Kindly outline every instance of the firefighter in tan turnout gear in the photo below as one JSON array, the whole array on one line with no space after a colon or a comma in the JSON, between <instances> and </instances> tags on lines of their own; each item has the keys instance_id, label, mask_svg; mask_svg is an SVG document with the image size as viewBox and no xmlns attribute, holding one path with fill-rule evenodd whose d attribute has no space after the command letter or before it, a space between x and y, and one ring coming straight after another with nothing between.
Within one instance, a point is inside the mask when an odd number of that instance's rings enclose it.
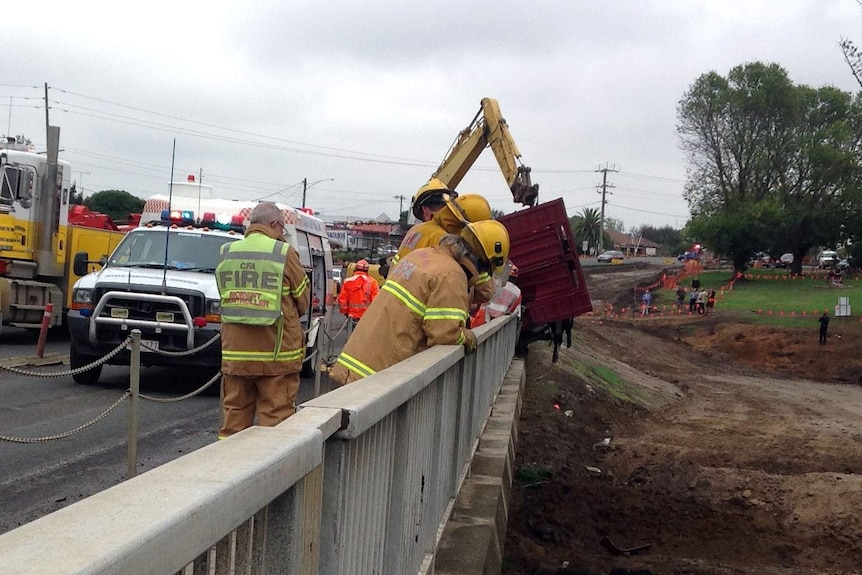
<instances>
[{"instance_id":1,"label":"firefighter in tan turnout gear","mask_svg":"<svg viewBox=\"0 0 862 575\"><path fill-rule=\"evenodd\" d=\"M223 246L216 275L221 301L222 326L223 422L219 434L220 440L253 425L256 412L258 425L274 426L294 414L301 367L305 346L299 318L307 311L309 304L309 281L295 249L283 240L285 218L282 211L273 202L262 202L253 209L244 239Z\"/></svg>"},{"instance_id":2,"label":"firefighter in tan turnout gear","mask_svg":"<svg viewBox=\"0 0 862 575\"><path fill-rule=\"evenodd\" d=\"M459 234L467 223L473 223L491 219L491 208L486 199L478 194L466 194L453 198L447 194L443 194L444 207L433 213L429 220L414 225L406 234L393 261L393 265L413 250L437 245L442 237L448 234ZM473 303L481 304L490 301L495 291L495 285L489 272L488 266L483 263L479 267L479 276L470 282L474 286Z\"/></svg>"},{"instance_id":3,"label":"firefighter in tan turnout gear","mask_svg":"<svg viewBox=\"0 0 862 575\"><path fill-rule=\"evenodd\" d=\"M509 250L509 238L506 228L498 222L490 220L466 225L459 236L446 234L436 246L414 250L392 267L386 282L346 343L329 375L333 380L343 385L373 374L435 345L464 345L468 354L474 351L477 344L474 334L466 327L469 302L469 277L478 278L477 264L488 265L493 271L505 263Z\"/></svg>"}]
</instances>

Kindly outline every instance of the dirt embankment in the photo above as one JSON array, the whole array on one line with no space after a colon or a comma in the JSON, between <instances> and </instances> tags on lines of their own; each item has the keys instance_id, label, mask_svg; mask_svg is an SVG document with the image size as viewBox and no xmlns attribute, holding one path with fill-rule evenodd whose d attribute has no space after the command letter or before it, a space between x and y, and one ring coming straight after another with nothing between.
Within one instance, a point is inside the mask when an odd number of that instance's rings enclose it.
<instances>
[{"instance_id":1,"label":"dirt embankment","mask_svg":"<svg viewBox=\"0 0 862 575\"><path fill-rule=\"evenodd\" d=\"M503 572L507 574L637 573L678 574L862 573L862 387L858 381L862 344L852 332L837 325L827 346L818 346L816 327L803 333L748 325L719 313L712 317L670 321L607 322L594 319L577 319L572 349L563 348L558 364L550 363L550 349L541 342L531 345ZM603 279L608 288L595 287L594 297L611 298L648 279L634 276ZM614 545L619 549L650 545L628 556L613 554Z\"/></svg>"}]
</instances>

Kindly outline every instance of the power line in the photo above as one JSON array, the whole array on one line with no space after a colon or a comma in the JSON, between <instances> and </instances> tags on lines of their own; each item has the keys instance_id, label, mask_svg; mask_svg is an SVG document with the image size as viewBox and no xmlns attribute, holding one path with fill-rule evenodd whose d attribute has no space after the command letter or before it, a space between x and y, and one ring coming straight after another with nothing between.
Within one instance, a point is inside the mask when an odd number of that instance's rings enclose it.
<instances>
[{"instance_id":1,"label":"power line","mask_svg":"<svg viewBox=\"0 0 862 575\"><path fill-rule=\"evenodd\" d=\"M618 173L622 176L634 177L654 180L663 181L682 183L686 183L687 180L683 179L655 176L639 174L630 172L621 171Z\"/></svg>"},{"instance_id":2,"label":"power line","mask_svg":"<svg viewBox=\"0 0 862 575\"><path fill-rule=\"evenodd\" d=\"M52 89L68 94L152 115L233 133L267 139L297 145L350 154L357 154L398 161L426 163L425 161L416 159L395 157L384 155L325 146L240 130L166 114L82 94L58 88L52 86ZM56 102L57 103L95 112L113 115L120 117L129 118L129 117L89 108L70 103ZM437 167L435 163L429 167ZM140 121L147 122L145 119Z\"/></svg>"}]
</instances>

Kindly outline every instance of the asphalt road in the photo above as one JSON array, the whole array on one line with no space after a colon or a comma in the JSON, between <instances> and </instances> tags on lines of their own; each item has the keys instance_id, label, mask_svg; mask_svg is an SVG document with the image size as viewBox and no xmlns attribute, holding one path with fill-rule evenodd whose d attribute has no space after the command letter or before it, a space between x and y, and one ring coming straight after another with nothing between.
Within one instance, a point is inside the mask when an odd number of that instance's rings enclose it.
<instances>
[{"instance_id":1,"label":"asphalt road","mask_svg":"<svg viewBox=\"0 0 862 575\"><path fill-rule=\"evenodd\" d=\"M123 481L127 474L129 402L124 401L100 421L66 438L23 443L0 440L0 534ZM86 386L75 383L70 376L47 378L28 377L0 369L0 436L7 438L47 438L73 430L99 416L120 398L129 386L129 368L105 365L98 385ZM139 406L137 473L142 473L215 441L221 417L217 383L204 393L176 403L157 403L141 400ZM141 394L167 398L186 394L200 387L213 375L153 367L141 369ZM18 357L36 354L37 333L3 327L0 331L0 358ZM69 340L62 328L53 331L46 345L45 354L68 354ZM298 402L309 400L315 391L313 378L302 379ZM45 373L68 370L67 364L22 368ZM335 335L344 317L337 315L330 334ZM330 388L329 380L322 376L322 393ZM336 340L344 343L343 331Z\"/></svg>"}]
</instances>

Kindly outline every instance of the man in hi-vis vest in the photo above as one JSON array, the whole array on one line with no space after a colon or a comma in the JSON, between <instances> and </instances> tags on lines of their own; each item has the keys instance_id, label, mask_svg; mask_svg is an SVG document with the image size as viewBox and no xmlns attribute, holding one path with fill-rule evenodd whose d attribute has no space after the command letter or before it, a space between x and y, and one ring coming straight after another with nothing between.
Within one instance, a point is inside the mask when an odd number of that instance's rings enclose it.
<instances>
[{"instance_id":1,"label":"man in hi-vis vest","mask_svg":"<svg viewBox=\"0 0 862 575\"><path fill-rule=\"evenodd\" d=\"M309 307L309 282L295 249L283 240L285 216L273 202L262 202L253 209L244 239L224 245L216 274L221 301L223 390L222 395L223 421L218 437L222 439L253 425L256 411L259 426L274 426L294 414L296 397L300 382L299 373L306 348L299 319Z\"/></svg>"}]
</instances>

